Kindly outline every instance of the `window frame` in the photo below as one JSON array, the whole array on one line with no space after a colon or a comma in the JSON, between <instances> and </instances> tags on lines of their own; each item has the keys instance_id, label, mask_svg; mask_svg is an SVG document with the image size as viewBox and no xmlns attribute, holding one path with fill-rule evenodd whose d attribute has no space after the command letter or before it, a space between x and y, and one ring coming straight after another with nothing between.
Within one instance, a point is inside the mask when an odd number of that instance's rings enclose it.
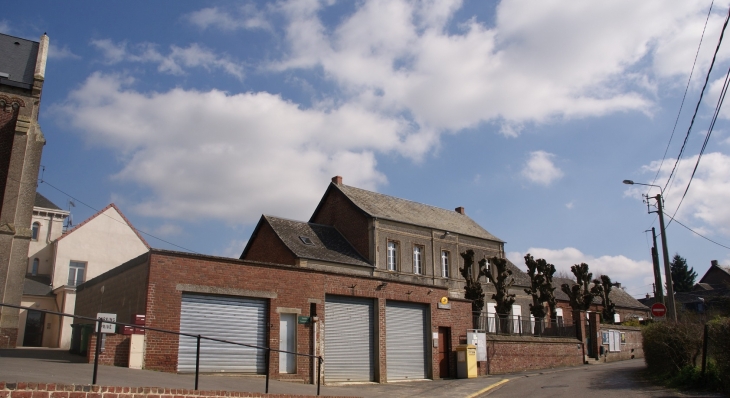
<instances>
[{"instance_id":1,"label":"window frame","mask_svg":"<svg viewBox=\"0 0 730 398\"><path fill-rule=\"evenodd\" d=\"M387 240L386 249L386 270L395 272L398 271L398 264L399 242L392 240Z\"/></svg>"},{"instance_id":2,"label":"window frame","mask_svg":"<svg viewBox=\"0 0 730 398\"><path fill-rule=\"evenodd\" d=\"M420 245L414 244L413 249L413 274L423 275L423 258L425 250L424 246Z\"/></svg>"},{"instance_id":3,"label":"window frame","mask_svg":"<svg viewBox=\"0 0 730 398\"><path fill-rule=\"evenodd\" d=\"M67 283L68 286L75 287L85 282L87 275L87 262L82 261L70 260L69 263L69 269ZM72 275L71 274L72 270L76 270L74 273L74 280L71 279ZM81 278L79 278L78 270L81 270L82 272ZM83 265L78 267L78 264Z\"/></svg>"},{"instance_id":4,"label":"window frame","mask_svg":"<svg viewBox=\"0 0 730 398\"><path fill-rule=\"evenodd\" d=\"M450 264L450 252L446 250L441 250L441 276L444 278L449 278L450 276L450 272L449 268Z\"/></svg>"},{"instance_id":5,"label":"window frame","mask_svg":"<svg viewBox=\"0 0 730 398\"><path fill-rule=\"evenodd\" d=\"M31 268L31 275L33 276L37 276L39 271L39 258L35 257L33 260Z\"/></svg>"},{"instance_id":6,"label":"window frame","mask_svg":"<svg viewBox=\"0 0 730 398\"><path fill-rule=\"evenodd\" d=\"M39 239L41 223L37 221L33 223L31 229L32 233L31 240L34 241L38 241Z\"/></svg>"}]
</instances>

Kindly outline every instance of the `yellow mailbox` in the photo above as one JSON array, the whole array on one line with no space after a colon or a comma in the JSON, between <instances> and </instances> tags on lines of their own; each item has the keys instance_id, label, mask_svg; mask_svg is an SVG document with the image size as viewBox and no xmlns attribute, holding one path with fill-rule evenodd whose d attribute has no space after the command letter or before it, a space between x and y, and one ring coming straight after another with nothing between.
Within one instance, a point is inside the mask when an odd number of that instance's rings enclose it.
<instances>
[{"instance_id":1,"label":"yellow mailbox","mask_svg":"<svg viewBox=\"0 0 730 398\"><path fill-rule=\"evenodd\" d=\"M477 369L477 348L475 345L463 344L456 347L457 359L457 378L476 378L478 374Z\"/></svg>"}]
</instances>

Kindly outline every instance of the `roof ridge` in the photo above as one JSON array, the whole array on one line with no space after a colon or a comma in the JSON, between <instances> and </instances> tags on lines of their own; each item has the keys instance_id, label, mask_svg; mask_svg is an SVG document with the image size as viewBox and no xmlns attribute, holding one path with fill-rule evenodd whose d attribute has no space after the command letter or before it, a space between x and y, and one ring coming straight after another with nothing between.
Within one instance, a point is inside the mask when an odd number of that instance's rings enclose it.
<instances>
[{"instance_id":1,"label":"roof ridge","mask_svg":"<svg viewBox=\"0 0 730 398\"><path fill-rule=\"evenodd\" d=\"M336 229L335 227L330 225L318 223L313 223L313 222L297 220L284 217L274 216L265 214L261 215L266 218L278 219L281 220L288 221L305 224L310 225L319 226Z\"/></svg>"},{"instance_id":2,"label":"roof ridge","mask_svg":"<svg viewBox=\"0 0 730 398\"><path fill-rule=\"evenodd\" d=\"M150 245L146 241L139 233L135 227L131 223L122 212L114 203L111 203L104 208L71 229L55 240L57 242L69 235L96 218L111 208L114 208L117 212L122 218L129 228L133 230L133 231L146 247L150 250Z\"/></svg>"},{"instance_id":3,"label":"roof ridge","mask_svg":"<svg viewBox=\"0 0 730 398\"><path fill-rule=\"evenodd\" d=\"M352 186L344 184L341 184L341 186L375 194L389 197L395 199L412 203L425 206L431 207L437 209L455 213L456 214L471 218L465 214L462 214L458 212L437 206L432 205L408 199L398 197L374 191L372 191ZM332 184L339 187L340 185L335 184L331 183Z\"/></svg>"}]
</instances>

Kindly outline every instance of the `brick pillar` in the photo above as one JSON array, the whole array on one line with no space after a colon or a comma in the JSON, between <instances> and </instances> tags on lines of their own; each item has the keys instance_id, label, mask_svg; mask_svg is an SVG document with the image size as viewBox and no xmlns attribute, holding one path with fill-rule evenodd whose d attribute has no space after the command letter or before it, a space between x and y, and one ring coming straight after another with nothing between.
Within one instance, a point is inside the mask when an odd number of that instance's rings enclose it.
<instances>
[{"instance_id":1,"label":"brick pillar","mask_svg":"<svg viewBox=\"0 0 730 398\"><path fill-rule=\"evenodd\" d=\"M589 326L591 339L590 340L590 351L593 355L591 356L596 359L600 359L600 353L599 349L601 344L601 335L600 316L600 312L590 312L589 315Z\"/></svg>"},{"instance_id":2,"label":"brick pillar","mask_svg":"<svg viewBox=\"0 0 730 398\"><path fill-rule=\"evenodd\" d=\"M574 310L572 316L573 314L573 319L576 330L576 335L577 339L581 342L583 354L583 360L586 364L586 338L587 336L585 311L579 310Z\"/></svg>"}]
</instances>

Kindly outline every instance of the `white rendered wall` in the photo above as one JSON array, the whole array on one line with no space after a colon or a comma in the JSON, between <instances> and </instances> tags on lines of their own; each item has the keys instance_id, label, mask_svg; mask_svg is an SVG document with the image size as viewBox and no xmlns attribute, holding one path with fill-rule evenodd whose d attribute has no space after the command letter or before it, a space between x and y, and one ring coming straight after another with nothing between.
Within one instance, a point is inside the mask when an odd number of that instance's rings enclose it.
<instances>
[{"instance_id":1,"label":"white rendered wall","mask_svg":"<svg viewBox=\"0 0 730 398\"><path fill-rule=\"evenodd\" d=\"M110 207L103 212L71 232L56 242L55 268L52 285L54 289L67 284L70 260L86 262L86 271L84 277L85 282L148 251L148 249L142 241L114 207Z\"/></svg>"},{"instance_id":2,"label":"white rendered wall","mask_svg":"<svg viewBox=\"0 0 730 398\"><path fill-rule=\"evenodd\" d=\"M31 240L29 246L27 274L31 274L33 262L35 258L39 258L39 264L38 275L51 275L53 266L53 246L51 243L62 235L63 229L63 223L69 212L34 207L31 228L34 223L38 222L40 226L37 240Z\"/></svg>"}]
</instances>

